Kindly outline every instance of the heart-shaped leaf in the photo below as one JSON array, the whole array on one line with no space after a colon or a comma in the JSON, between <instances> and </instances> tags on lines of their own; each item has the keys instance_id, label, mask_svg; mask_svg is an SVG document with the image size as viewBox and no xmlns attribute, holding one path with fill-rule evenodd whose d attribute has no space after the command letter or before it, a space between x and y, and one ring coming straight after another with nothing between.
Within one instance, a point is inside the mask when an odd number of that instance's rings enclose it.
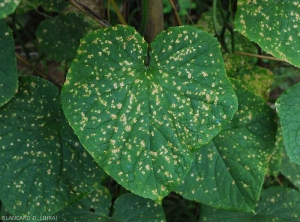
<instances>
[{"instance_id":1,"label":"heart-shaped leaf","mask_svg":"<svg viewBox=\"0 0 300 222\"><path fill-rule=\"evenodd\" d=\"M282 129L285 147L286 147L287 154L289 157L291 162L298 164L300 164L300 136L299 138L300 132L300 82L290 88L280 96L276 102L276 107L280 120L280 124Z\"/></svg>"},{"instance_id":2,"label":"heart-shaped leaf","mask_svg":"<svg viewBox=\"0 0 300 222\"><path fill-rule=\"evenodd\" d=\"M232 80L235 84L236 90L239 100L239 108L232 121L232 123L227 126L207 145L196 152L195 160L189 173L182 184L177 187L177 192L185 198L199 202L218 208L235 210L249 212L253 211L260 194L267 166L267 161L272 152L275 141L276 129L275 116L273 111L258 97L242 88L237 80Z\"/></svg>"},{"instance_id":3,"label":"heart-shaped leaf","mask_svg":"<svg viewBox=\"0 0 300 222\"><path fill-rule=\"evenodd\" d=\"M42 79L30 77L20 77L19 91L11 101L0 108L0 176L1 180L0 187L0 200L13 215L40 216L47 216L53 214L86 195L99 186L103 172L87 152L83 148L64 117L60 107L60 102L57 88L49 82Z\"/></svg>"},{"instance_id":4,"label":"heart-shaped leaf","mask_svg":"<svg viewBox=\"0 0 300 222\"><path fill-rule=\"evenodd\" d=\"M300 67L300 62L299 58L300 54L300 40L299 36L300 18L299 14L300 4L299 0L259 0L255 1L243 0L238 0L238 8L235 19L235 29L251 40L257 43L267 52L278 58L285 60L296 66Z\"/></svg>"},{"instance_id":5,"label":"heart-shaped leaf","mask_svg":"<svg viewBox=\"0 0 300 222\"><path fill-rule=\"evenodd\" d=\"M14 52L14 43L12 31L6 24L4 21L0 21L0 107L6 103L14 96L17 91L18 83L18 77L16 60Z\"/></svg>"},{"instance_id":6,"label":"heart-shaped leaf","mask_svg":"<svg viewBox=\"0 0 300 222\"><path fill-rule=\"evenodd\" d=\"M83 38L76 57L71 66L62 93L62 101L65 114L75 132L84 146L90 153L101 167L119 183L134 193L148 198L160 201L186 176L193 160L193 152L208 142L219 133L222 127L230 122L237 108L237 99L231 84L226 76L223 62L218 43L211 35L191 27L180 27L172 28L158 35L151 45L148 58L148 45L144 40L132 27L116 26L94 32Z\"/></svg>"}]
</instances>

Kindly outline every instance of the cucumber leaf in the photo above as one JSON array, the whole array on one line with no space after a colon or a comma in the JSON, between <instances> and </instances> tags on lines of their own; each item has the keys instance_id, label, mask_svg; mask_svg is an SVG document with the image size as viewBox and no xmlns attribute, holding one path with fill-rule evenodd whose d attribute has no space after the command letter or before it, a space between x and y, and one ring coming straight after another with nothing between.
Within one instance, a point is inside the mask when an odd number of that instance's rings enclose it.
<instances>
[{"instance_id":1,"label":"cucumber leaf","mask_svg":"<svg viewBox=\"0 0 300 222\"><path fill-rule=\"evenodd\" d=\"M254 1L244 0L239 0L238 3L237 12L235 18L235 29L252 41L256 42L262 49L278 58L286 61L300 68L300 62L299 58L300 54L300 40L299 36L300 18L299 14L300 4L299 0L258 0Z\"/></svg>"},{"instance_id":2,"label":"cucumber leaf","mask_svg":"<svg viewBox=\"0 0 300 222\"><path fill-rule=\"evenodd\" d=\"M239 100L239 108L231 123L224 128L210 143L196 152L194 163L188 175L182 183L175 191L187 199L199 202L218 208L242 211L247 212L252 212L259 198L264 180L265 173L268 166L267 162L275 143L276 127L274 112L258 97L251 92L244 89L237 80L232 79L236 88L236 92Z\"/></svg>"},{"instance_id":3,"label":"cucumber leaf","mask_svg":"<svg viewBox=\"0 0 300 222\"><path fill-rule=\"evenodd\" d=\"M277 187L272 187L263 191L260 199L254 213L246 213L214 209L205 205L201 206L200 221L208 221L237 222L257 222L274 221L278 222L295 221L299 221L300 213L300 193L297 191L289 188Z\"/></svg>"},{"instance_id":4,"label":"cucumber leaf","mask_svg":"<svg viewBox=\"0 0 300 222\"><path fill-rule=\"evenodd\" d=\"M120 184L135 194L161 202L162 198L178 185L188 172L193 160L193 152L201 147L218 134L223 127L229 123L237 109L237 99L232 86L225 74L224 65L218 42L211 35L191 27L175 27L161 33L151 44L149 54L147 42L131 27L125 26L116 26L99 30L89 34L82 39L76 56L69 70L66 82L62 90L62 99L63 109L68 120L81 142L101 167Z\"/></svg>"},{"instance_id":5,"label":"cucumber leaf","mask_svg":"<svg viewBox=\"0 0 300 222\"><path fill-rule=\"evenodd\" d=\"M60 101L57 88L49 82L39 78L24 76L19 78L19 91L11 101L0 108L0 175L1 179L0 190L0 198L5 207L14 215L23 216L49 216L87 195L99 186L104 173L98 166L89 154L83 149L76 136L63 115L60 105Z\"/></svg>"},{"instance_id":6,"label":"cucumber leaf","mask_svg":"<svg viewBox=\"0 0 300 222\"><path fill-rule=\"evenodd\" d=\"M0 20L13 13L19 4L20 4L21 0L15 0L11 1L5 0L0 0Z\"/></svg>"},{"instance_id":7,"label":"cucumber leaf","mask_svg":"<svg viewBox=\"0 0 300 222\"><path fill-rule=\"evenodd\" d=\"M0 107L6 103L14 96L17 91L18 85L18 80L17 65L15 56L14 51L14 43L12 31L4 21L0 21Z\"/></svg>"},{"instance_id":8,"label":"cucumber leaf","mask_svg":"<svg viewBox=\"0 0 300 222\"><path fill-rule=\"evenodd\" d=\"M276 101L276 107L280 121L280 125L283 133L284 143L288 157L292 163L300 164L300 92L300 83L298 83L293 86L288 88Z\"/></svg>"}]
</instances>

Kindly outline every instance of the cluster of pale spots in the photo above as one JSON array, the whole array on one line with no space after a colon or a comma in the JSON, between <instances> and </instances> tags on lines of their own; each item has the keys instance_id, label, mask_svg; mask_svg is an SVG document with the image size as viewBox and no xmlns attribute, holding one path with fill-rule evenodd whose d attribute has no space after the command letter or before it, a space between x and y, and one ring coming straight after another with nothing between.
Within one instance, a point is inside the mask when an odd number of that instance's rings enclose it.
<instances>
[{"instance_id":1,"label":"cluster of pale spots","mask_svg":"<svg viewBox=\"0 0 300 222\"><path fill-rule=\"evenodd\" d=\"M300 112L299 114L300 106L300 85L299 83L289 88L285 93L280 96L276 102L276 108L278 115L280 119L280 125L282 129L284 141L284 144L286 148L287 153L292 163L300 164L300 151L299 147L300 143L299 131L300 127Z\"/></svg>"},{"instance_id":2,"label":"cluster of pale spots","mask_svg":"<svg viewBox=\"0 0 300 222\"><path fill-rule=\"evenodd\" d=\"M66 82L62 90L62 103L65 114L79 139L101 167L119 183L126 188L137 194L160 201L174 187L185 177L191 165L193 158L192 152L213 138L232 118L237 108L237 99L231 84L225 75L224 65L217 41L210 35L189 27L180 27L161 33L151 45L150 58L150 65L145 67L144 60L147 55L147 44L133 28L124 26L117 26L93 32L83 38L76 57L71 65Z\"/></svg>"},{"instance_id":3,"label":"cluster of pale spots","mask_svg":"<svg viewBox=\"0 0 300 222\"><path fill-rule=\"evenodd\" d=\"M20 4L21 0L0 0L0 20L4 18L8 15L14 12L18 5Z\"/></svg>"},{"instance_id":4,"label":"cluster of pale spots","mask_svg":"<svg viewBox=\"0 0 300 222\"><path fill-rule=\"evenodd\" d=\"M17 91L18 83L17 79L18 77L17 69L17 65L14 53L14 45L12 31L5 23L4 21L0 21L0 77L0 107L6 103L14 96Z\"/></svg>"},{"instance_id":5,"label":"cluster of pale spots","mask_svg":"<svg viewBox=\"0 0 300 222\"><path fill-rule=\"evenodd\" d=\"M86 34L93 29L92 23L84 21L84 16L80 14L69 13L67 14L60 14L54 18L48 19L44 21L39 25L37 30L36 35L41 47L49 56L51 58L57 61L61 61L65 59L72 59L75 57L77 48L78 48L81 38Z\"/></svg>"},{"instance_id":6,"label":"cluster of pale spots","mask_svg":"<svg viewBox=\"0 0 300 222\"><path fill-rule=\"evenodd\" d=\"M300 216L300 209L299 205L300 195L298 191L294 189L281 187L272 187L262 191L261 199L258 204L256 211L258 215L262 215L264 216L269 215L274 217L279 219L272 221L278 221L282 220L289 221L298 221Z\"/></svg>"},{"instance_id":7,"label":"cluster of pale spots","mask_svg":"<svg viewBox=\"0 0 300 222\"><path fill-rule=\"evenodd\" d=\"M60 125L61 111L59 107L58 91L55 86L44 80L31 77L20 77L20 83L18 92L14 98L8 103L0 108L0 171L1 177L0 194L1 200L13 215L50 215L62 209L71 202L78 198L78 195L94 189L93 187L87 188L83 183L83 178L88 185L92 186L92 182L87 182L89 177L99 177L95 170L92 170L92 166L97 167L97 164L87 166L93 159L84 152L82 146L80 151L76 151L79 147L79 142L72 138L72 130L64 119L64 125ZM68 170L76 170L77 179ZM60 127L65 131L64 134L60 132ZM71 137L68 141L64 137ZM81 160L87 163L85 164L80 163ZM74 151L70 151L72 147L72 142ZM83 153L79 159L79 153ZM90 178L94 182L96 178Z\"/></svg>"},{"instance_id":8,"label":"cluster of pale spots","mask_svg":"<svg viewBox=\"0 0 300 222\"><path fill-rule=\"evenodd\" d=\"M241 0L238 3L238 9L235 21L235 29L240 32L251 40L257 43L267 52L279 58L287 61L299 67L300 67L299 57L300 53L300 4L299 0L292 0L288 1L284 0L269 0L251 1L251 5L249 1Z\"/></svg>"},{"instance_id":9,"label":"cluster of pale spots","mask_svg":"<svg viewBox=\"0 0 300 222\"><path fill-rule=\"evenodd\" d=\"M272 72L268 69L256 66L253 65L248 63L245 63L240 65L233 69L229 75L236 79L236 81L239 81L239 85L243 87L244 89L252 92L266 102L268 101L271 86L272 86L274 79Z\"/></svg>"},{"instance_id":10,"label":"cluster of pale spots","mask_svg":"<svg viewBox=\"0 0 300 222\"><path fill-rule=\"evenodd\" d=\"M231 124L227 125L208 145L197 151L191 170L181 185L177 188L177 192L184 197L188 199L204 203L217 208L232 209L252 212L260 193L261 187L263 183L268 159L272 152L272 148L275 142L276 132L275 116L271 109L259 98L253 94L248 92L235 83L239 100L239 109L232 120Z\"/></svg>"},{"instance_id":11,"label":"cluster of pale spots","mask_svg":"<svg viewBox=\"0 0 300 222\"><path fill-rule=\"evenodd\" d=\"M139 196L129 193L125 194L124 194L117 199L114 204L114 211L113 218L117 221L153 221L162 222L166 221L164 211L162 207L162 206L151 200L143 198Z\"/></svg>"}]
</instances>

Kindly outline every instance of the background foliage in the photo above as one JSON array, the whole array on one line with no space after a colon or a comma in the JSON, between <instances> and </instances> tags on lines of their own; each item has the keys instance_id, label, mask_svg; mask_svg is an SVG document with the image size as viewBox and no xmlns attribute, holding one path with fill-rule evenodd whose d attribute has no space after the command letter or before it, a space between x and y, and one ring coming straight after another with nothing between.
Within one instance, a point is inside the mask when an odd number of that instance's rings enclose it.
<instances>
[{"instance_id":1,"label":"background foliage","mask_svg":"<svg viewBox=\"0 0 300 222\"><path fill-rule=\"evenodd\" d=\"M0 183L1 219L17 221L16 216L28 216L30 221L47 220L46 216L53 216L60 221L287 221L300 221L299 174L300 145L299 134L299 63L300 3L296 0L287 1L279 0L236 1L206 0L197 1L183 0L163 1L162 8L154 13L148 1L88 1L32 0L12 1L0 0ZM154 26L152 21L164 23Z\"/></svg>"}]
</instances>

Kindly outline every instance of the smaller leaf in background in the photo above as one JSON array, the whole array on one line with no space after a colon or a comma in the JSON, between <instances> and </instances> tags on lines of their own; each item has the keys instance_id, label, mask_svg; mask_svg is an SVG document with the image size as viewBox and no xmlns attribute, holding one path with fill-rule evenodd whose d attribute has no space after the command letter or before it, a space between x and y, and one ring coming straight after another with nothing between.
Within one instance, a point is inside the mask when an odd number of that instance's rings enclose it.
<instances>
[{"instance_id":1,"label":"smaller leaf in background","mask_svg":"<svg viewBox=\"0 0 300 222\"><path fill-rule=\"evenodd\" d=\"M41 22L37 29L36 34L38 40L41 46L42 50L48 54L50 58L58 62L67 59L72 59L74 58L81 39L84 35L91 31L95 29L100 28L95 22L90 19L87 21L84 14L71 13L61 14L53 18L45 20Z\"/></svg>"},{"instance_id":2,"label":"smaller leaf in background","mask_svg":"<svg viewBox=\"0 0 300 222\"><path fill-rule=\"evenodd\" d=\"M298 83L293 86L288 88L277 100L275 105L277 110L280 121L280 125L283 133L284 143L288 157L289 157L291 162L298 164L300 164L300 83Z\"/></svg>"},{"instance_id":3,"label":"smaller leaf in background","mask_svg":"<svg viewBox=\"0 0 300 222\"><path fill-rule=\"evenodd\" d=\"M18 80L17 65L15 56L14 43L12 31L4 21L0 19L0 107L6 103L16 94L18 86ZM0 8L1 10L1 5Z\"/></svg>"},{"instance_id":4,"label":"smaller leaf in background","mask_svg":"<svg viewBox=\"0 0 300 222\"><path fill-rule=\"evenodd\" d=\"M266 190L263 190L262 194L254 213L244 213L231 211L221 210L214 209L208 206L202 205L201 208L200 218L199 222L202 221L213 222L217 221L224 222L255 222L264 221L268 222L271 221L282 222L299 221L300 215L300 193L297 191L289 188L277 187L272 187Z\"/></svg>"},{"instance_id":5,"label":"smaller leaf in background","mask_svg":"<svg viewBox=\"0 0 300 222\"><path fill-rule=\"evenodd\" d=\"M165 216L164 211L161 205L158 204L152 200L148 199L129 193L125 194L124 194L117 199L114 204L114 212L112 218L119 222L128 221L142 222L147 221L151 222L158 221L162 222L165 221Z\"/></svg>"},{"instance_id":6,"label":"smaller leaf in background","mask_svg":"<svg viewBox=\"0 0 300 222\"><path fill-rule=\"evenodd\" d=\"M270 93L270 89L274 81L273 73L268 69L260 67L244 62L243 58L237 55L225 55L224 61L226 61L225 66L226 64L227 75L234 78L239 81L239 84L246 90L250 91L262 99L266 102L268 101Z\"/></svg>"},{"instance_id":7,"label":"smaller leaf in background","mask_svg":"<svg viewBox=\"0 0 300 222\"><path fill-rule=\"evenodd\" d=\"M0 0L0 20L13 13L19 4L20 4L21 0ZM1 28L0 30L1 32Z\"/></svg>"},{"instance_id":8,"label":"smaller leaf in background","mask_svg":"<svg viewBox=\"0 0 300 222\"><path fill-rule=\"evenodd\" d=\"M57 217L57 221L62 222L60 221L75 222L88 222L105 221L109 221L109 214L112 200L111 195L105 187L101 186L96 190L92 192L87 196L82 199L59 212L53 215Z\"/></svg>"},{"instance_id":9,"label":"smaller leaf in background","mask_svg":"<svg viewBox=\"0 0 300 222\"><path fill-rule=\"evenodd\" d=\"M33 10L38 9L36 8L40 5L40 1L42 0L21 0L21 2L18 6L16 10L16 14L19 15L26 13L31 10Z\"/></svg>"},{"instance_id":10,"label":"smaller leaf in background","mask_svg":"<svg viewBox=\"0 0 300 222\"><path fill-rule=\"evenodd\" d=\"M25 76L19 78L19 91L11 101L0 108L0 175L1 179L0 188L0 199L7 209L14 215L41 216L46 216L51 215L64 208L68 205L88 194L99 186L104 173L88 153L83 148L64 117L60 105L57 88L49 82L39 78Z\"/></svg>"},{"instance_id":11,"label":"smaller leaf in background","mask_svg":"<svg viewBox=\"0 0 300 222\"><path fill-rule=\"evenodd\" d=\"M47 11L60 12L68 6L68 3L64 2L66 1L60 0L40 0L40 3L43 8Z\"/></svg>"},{"instance_id":12,"label":"smaller leaf in background","mask_svg":"<svg viewBox=\"0 0 300 222\"><path fill-rule=\"evenodd\" d=\"M203 203L217 208L228 209L233 209L241 211L249 212L253 211L260 194L266 171L267 165L267 161L272 152L275 141L276 127L274 112L259 98L239 85L238 81L231 79L234 84L239 101L239 108L231 123L227 126L207 145L196 152L194 163L188 175L180 186L175 191L187 199Z\"/></svg>"},{"instance_id":13,"label":"smaller leaf in background","mask_svg":"<svg viewBox=\"0 0 300 222\"><path fill-rule=\"evenodd\" d=\"M267 0L251 1L251 3L247 0L239 0L238 3L237 12L235 18L235 29L252 41L258 43L261 48L267 52L280 59L287 61L296 66L300 67L300 40L299 36L300 32L300 15L299 17L300 4L299 0Z\"/></svg>"},{"instance_id":14,"label":"smaller leaf in background","mask_svg":"<svg viewBox=\"0 0 300 222\"><path fill-rule=\"evenodd\" d=\"M114 202L113 209L114 209L111 218L109 215L112 202L111 196L108 190L104 187L100 187L100 188L94 191L86 197L54 215L57 216L58 221L65 221L80 222L85 221L87 222L104 221L125 222L126 221L142 222L147 221L152 222L156 221L161 222L165 221L165 215L162 206L158 204L151 200L143 198L139 196L130 193L124 194L117 198Z\"/></svg>"}]
</instances>

